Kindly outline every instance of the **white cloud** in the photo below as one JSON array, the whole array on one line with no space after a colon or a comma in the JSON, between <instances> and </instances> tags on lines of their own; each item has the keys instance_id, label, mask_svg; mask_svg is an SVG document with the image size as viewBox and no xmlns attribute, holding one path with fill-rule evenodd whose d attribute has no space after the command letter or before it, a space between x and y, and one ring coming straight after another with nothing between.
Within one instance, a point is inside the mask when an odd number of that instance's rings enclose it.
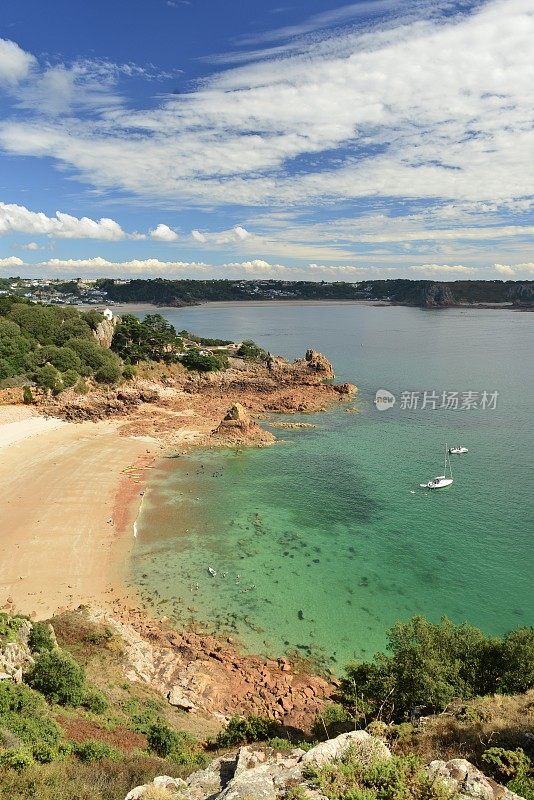
<instances>
[{"instance_id":1,"label":"white cloud","mask_svg":"<svg viewBox=\"0 0 534 800\"><path fill-rule=\"evenodd\" d=\"M254 236L243 227L238 225L231 229L218 232L212 232L200 231L195 229L191 231L191 235L194 241L201 244L223 245L242 242Z\"/></svg>"},{"instance_id":2,"label":"white cloud","mask_svg":"<svg viewBox=\"0 0 534 800\"><path fill-rule=\"evenodd\" d=\"M34 212L21 205L0 203L0 235L8 233L22 233L46 235L57 238L68 239L96 239L114 241L125 239L127 235L116 221L108 218L102 218L97 221L87 217L78 218L69 214L57 211L54 217L49 217L42 212ZM134 234L134 238L138 238L138 235Z\"/></svg>"},{"instance_id":3,"label":"white cloud","mask_svg":"<svg viewBox=\"0 0 534 800\"><path fill-rule=\"evenodd\" d=\"M13 86L26 78L36 63L36 59L30 54L21 49L15 42L0 38L0 84L4 83L9 86Z\"/></svg>"},{"instance_id":4,"label":"white cloud","mask_svg":"<svg viewBox=\"0 0 534 800\"><path fill-rule=\"evenodd\" d=\"M443 276L454 274L463 275L467 276L475 274L480 271L476 268L462 265L430 264L424 264L410 267L410 271L421 273L427 276L434 276L437 272Z\"/></svg>"},{"instance_id":5,"label":"white cloud","mask_svg":"<svg viewBox=\"0 0 534 800\"><path fill-rule=\"evenodd\" d=\"M125 190L138 195L209 204L308 204L348 198L442 198L457 201L519 201L532 194L532 178L528 168L534 148L534 83L532 79L531 43L534 38L534 15L531 0L489 0L471 14L428 15L429 7L441 8L447 3L418 3L414 14L391 25L362 31L348 28L325 40L307 43L302 53L230 69L205 80L194 91L160 101L158 108L131 111L124 105L102 110L89 127L83 118L70 115L50 123L42 119L19 121L7 119L0 128L0 141L9 152L53 157L96 187ZM301 158L297 174L293 174L295 158Z\"/></svg>"},{"instance_id":6,"label":"white cloud","mask_svg":"<svg viewBox=\"0 0 534 800\"><path fill-rule=\"evenodd\" d=\"M124 261L111 261L101 257L94 257L85 259L60 259L56 258L41 262L38 266L42 268L47 268L64 274L70 272L78 272L82 270L87 273L103 276L118 274L123 277L160 275L169 277L173 275L183 277L183 273L192 274L205 272L210 266L199 262L163 261L154 258L144 259L135 259Z\"/></svg>"},{"instance_id":7,"label":"white cloud","mask_svg":"<svg viewBox=\"0 0 534 800\"><path fill-rule=\"evenodd\" d=\"M173 242L178 240L179 238L178 234L168 226L160 222L155 229L150 231L150 238L156 241L165 242Z\"/></svg>"},{"instance_id":8,"label":"white cloud","mask_svg":"<svg viewBox=\"0 0 534 800\"><path fill-rule=\"evenodd\" d=\"M517 279L523 277L531 277L534 272L534 262L528 262L530 263L525 263L513 265L495 264L494 268L497 273L511 279Z\"/></svg>"},{"instance_id":9,"label":"white cloud","mask_svg":"<svg viewBox=\"0 0 534 800\"><path fill-rule=\"evenodd\" d=\"M19 258L14 256L4 258L0 258L0 267L20 266L24 265L24 261Z\"/></svg>"},{"instance_id":10,"label":"white cloud","mask_svg":"<svg viewBox=\"0 0 534 800\"><path fill-rule=\"evenodd\" d=\"M38 243L34 242L28 242L30 243L20 245L18 246L22 249L30 251L36 251L40 249L42 249L41 248Z\"/></svg>"}]
</instances>

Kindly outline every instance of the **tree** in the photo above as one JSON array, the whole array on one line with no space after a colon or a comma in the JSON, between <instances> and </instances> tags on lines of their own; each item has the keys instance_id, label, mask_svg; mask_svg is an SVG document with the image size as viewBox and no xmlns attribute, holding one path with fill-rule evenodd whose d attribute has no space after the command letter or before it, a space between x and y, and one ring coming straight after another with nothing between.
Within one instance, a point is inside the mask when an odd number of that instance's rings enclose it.
<instances>
[{"instance_id":1,"label":"tree","mask_svg":"<svg viewBox=\"0 0 534 800\"><path fill-rule=\"evenodd\" d=\"M52 364L57 369L62 372L72 369L79 373L82 367L82 362L79 356L74 350L69 347L59 347L55 345L48 345L36 350L33 356L33 359L36 366L42 365L48 363Z\"/></svg>"},{"instance_id":2,"label":"tree","mask_svg":"<svg viewBox=\"0 0 534 800\"><path fill-rule=\"evenodd\" d=\"M143 347L143 330L139 319L131 314L122 315L119 325L116 327L112 342L112 350L118 354L122 359L130 363L135 364L142 360L144 354Z\"/></svg>"},{"instance_id":3,"label":"tree","mask_svg":"<svg viewBox=\"0 0 534 800\"><path fill-rule=\"evenodd\" d=\"M142 322L136 317L132 315L124 315L113 336L112 349L126 361L133 364L137 363L141 360L162 361L174 360L176 350L181 344L172 325L159 314L148 314Z\"/></svg>"},{"instance_id":4,"label":"tree","mask_svg":"<svg viewBox=\"0 0 534 800\"><path fill-rule=\"evenodd\" d=\"M467 699L481 694L525 692L534 686L534 628L522 628L507 634L502 639L486 636L477 628L467 624L457 625L444 617L438 625L418 616L405 623L397 623L388 634L389 652L375 655L373 662L354 663L348 667L340 689L343 703L351 709L385 717L401 717L420 704L432 710L442 710L455 696Z\"/></svg>"},{"instance_id":5,"label":"tree","mask_svg":"<svg viewBox=\"0 0 534 800\"><path fill-rule=\"evenodd\" d=\"M122 378L122 369L120 363L111 359L108 361L103 363L102 366L97 369L94 376L99 383L112 384L116 383Z\"/></svg>"},{"instance_id":6,"label":"tree","mask_svg":"<svg viewBox=\"0 0 534 800\"><path fill-rule=\"evenodd\" d=\"M66 652L58 649L43 652L38 658L26 677L26 681L30 687L44 695L50 702L65 705L77 706L82 703L85 695L85 670Z\"/></svg>"}]
</instances>

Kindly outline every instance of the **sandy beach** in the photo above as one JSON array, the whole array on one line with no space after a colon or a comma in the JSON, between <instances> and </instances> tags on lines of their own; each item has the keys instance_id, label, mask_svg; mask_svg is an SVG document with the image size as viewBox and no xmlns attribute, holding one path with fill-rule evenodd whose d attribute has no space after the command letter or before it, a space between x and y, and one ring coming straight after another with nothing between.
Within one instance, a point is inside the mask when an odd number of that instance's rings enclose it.
<instances>
[{"instance_id":1,"label":"sandy beach","mask_svg":"<svg viewBox=\"0 0 534 800\"><path fill-rule=\"evenodd\" d=\"M69 424L56 419L47 419L24 407L0 406L0 483L2 490L0 525L1 558L0 563L0 607L44 618L63 607L77 607L80 603L110 600L120 591L121 569L131 541L133 523L139 503L143 477L158 448L155 443L118 435L116 422Z\"/></svg>"}]
</instances>

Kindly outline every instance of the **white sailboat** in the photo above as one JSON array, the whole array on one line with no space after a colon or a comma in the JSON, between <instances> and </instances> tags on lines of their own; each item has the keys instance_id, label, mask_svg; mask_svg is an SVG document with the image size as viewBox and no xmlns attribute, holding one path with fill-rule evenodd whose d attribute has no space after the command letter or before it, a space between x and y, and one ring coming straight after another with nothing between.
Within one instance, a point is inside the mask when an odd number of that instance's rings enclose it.
<instances>
[{"instance_id":1,"label":"white sailboat","mask_svg":"<svg viewBox=\"0 0 534 800\"><path fill-rule=\"evenodd\" d=\"M460 445L449 448L449 454L464 454L469 452L467 448L463 446Z\"/></svg>"},{"instance_id":2,"label":"white sailboat","mask_svg":"<svg viewBox=\"0 0 534 800\"><path fill-rule=\"evenodd\" d=\"M427 489L439 489L449 487L453 482L452 469L449 457L449 451L446 445L445 452L445 458L444 475L438 476L426 483L421 483L419 487ZM449 471L449 477L447 477L447 466Z\"/></svg>"}]
</instances>

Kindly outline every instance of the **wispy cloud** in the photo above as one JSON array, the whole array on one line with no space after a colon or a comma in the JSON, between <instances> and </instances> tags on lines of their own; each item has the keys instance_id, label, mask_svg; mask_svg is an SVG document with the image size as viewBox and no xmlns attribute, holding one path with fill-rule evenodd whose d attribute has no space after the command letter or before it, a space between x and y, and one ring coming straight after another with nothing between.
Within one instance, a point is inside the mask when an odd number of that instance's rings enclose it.
<instances>
[{"instance_id":1,"label":"wispy cloud","mask_svg":"<svg viewBox=\"0 0 534 800\"><path fill-rule=\"evenodd\" d=\"M8 152L52 157L92 184L103 189L118 189L151 198L179 197L182 202L225 205L314 204L343 199L368 198L370 203L381 197L501 201L531 196L532 180L526 167L534 148L534 96L530 44L534 37L534 13L530 0L492 0L468 16L424 19L362 34L350 30L328 41L326 52L314 42L304 54L220 72L188 94L168 98L151 111L104 108L89 130L83 119L71 116L58 120L6 119L0 127L0 142Z\"/></svg>"}]
</instances>

